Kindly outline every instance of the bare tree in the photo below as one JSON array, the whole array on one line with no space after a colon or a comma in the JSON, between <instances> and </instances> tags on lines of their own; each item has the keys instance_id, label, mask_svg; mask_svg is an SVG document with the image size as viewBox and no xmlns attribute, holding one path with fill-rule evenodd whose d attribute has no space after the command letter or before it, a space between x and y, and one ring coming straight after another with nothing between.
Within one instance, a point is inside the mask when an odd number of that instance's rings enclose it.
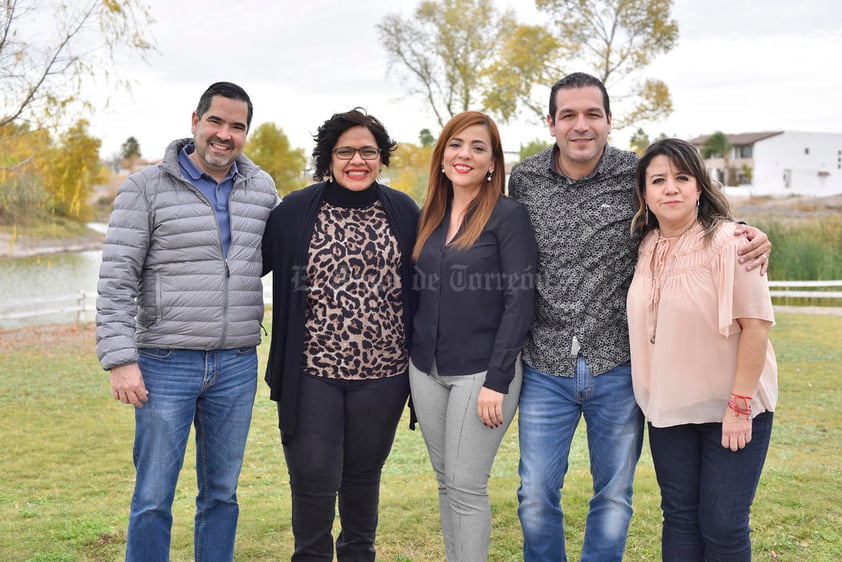
<instances>
[{"instance_id":1,"label":"bare tree","mask_svg":"<svg viewBox=\"0 0 842 562\"><path fill-rule=\"evenodd\" d=\"M641 70L650 64L656 56L667 53L675 46L678 36L678 24L671 16L672 0L536 0L536 7L549 15L560 37L564 37L563 54L568 62L579 62L592 70L614 94L615 99L624 101L629 108L614 124L617 128L662 116L672 111L672 103L668 88L662 81L641 77Z\"/></svg>"},{"instance_id":2,"label":"bare tree","mask_svg":"<svg viewBox=\"0 0 842 562\"><path fill-rule=\"evenodd\" d=\"M549 17L543 25L520 25L510 11L500 15L490 0L422 0L411 19L389 14L377 25L382 45L389 55L391 64L404 70L410 79L406 83L411 94L421 94L441 125L454 112L481 108L495 113L505 123L524 111L543 119L547 105L543 92L571 70L584 70L600 78L623 108L622 114L613 116L616 128L669 114L672 108L669 90L663 82L643 76L646 67L659 55L670 51L678 39L678 25L671 17L672 0L535 0L535 6Z\"/></svg>"},{"instance_id":3,"label":"bare tree","mask_svg":"<svg viewBox=\"0 0 842 562\"><path fill-rule=\"evenodd\" d=\"M116 57L125 50L143 55L154 48L148 29L151 20L146 5L140 0L56 0L47 3L30 0L0 0L0 127L23 120L37 127L57 122L72 103L86 103L80 96L84 81L96 77L125 85L126 81L115 70Z\"/></svg>"},{"instance_id":4,"label":"bare tree","mask_svg":"<svg viewBox=\"0 0 842 562\"><path fill-rule=\"evenodd\" d=\"M495 61L498 39L505 29L515 25L513 13L509 11L501 13L495 6L493 0L424 0L418 5L412 18L403 18L396 14L387 15L377 26L381 43L389 55L391 68L400 67L408 78L410 93L422 95L441 127L456 113L481 107L482 73Z\"/></svg>"}]
</instances>

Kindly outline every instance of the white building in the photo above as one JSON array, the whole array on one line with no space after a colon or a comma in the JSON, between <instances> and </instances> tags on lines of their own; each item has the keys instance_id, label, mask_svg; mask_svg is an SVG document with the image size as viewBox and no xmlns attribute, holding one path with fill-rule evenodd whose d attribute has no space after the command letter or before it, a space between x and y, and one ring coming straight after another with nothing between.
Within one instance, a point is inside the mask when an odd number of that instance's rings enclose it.
<instances>
[{"instance_id":1,"label":"white building","mask_svg":"<svg viewBox=\"0 0 842 562\"><path fill-rule=\"evenodd\" d=\"M781 131L726 135L732 147L727 159L717 154L705 160L714 175L725 185L743 187L748 195L799 195L822 196L842 194L842 134ZM710 134L689 140L701 149Z\"/></svg>"}]
</instances>

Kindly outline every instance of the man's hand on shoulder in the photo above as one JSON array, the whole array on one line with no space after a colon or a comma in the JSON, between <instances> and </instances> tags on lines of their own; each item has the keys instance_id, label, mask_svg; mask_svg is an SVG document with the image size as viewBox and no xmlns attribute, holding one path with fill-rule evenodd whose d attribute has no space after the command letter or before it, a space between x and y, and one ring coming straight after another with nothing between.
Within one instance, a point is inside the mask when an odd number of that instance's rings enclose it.
<instances>
[{"instance_id":1,"label":"man's hand on shoulder","mask_svg":"<svg viewBox=\"0 0 842 562\"><path fill-rule=\"evenodd\" d=\"M136 362L111 369L110 374L112 393L113 398L127 404L131 404L136 407L142 408L144 403L148 400L148 392L145 386L139 366Z\"/></svg>"},{"instance_id":2,"label":"man's hand on shoulder","mask_svg":"<svg viewBox=\"0 0 842 562\"><path fill-rule=\"evenodd\" d=\"M756 267L760 267L760 276L764 275L768 269L769 257L772 245L765 233L755 227L746 225L738 224L734 234L737 236L745 235L748 243L738 249L739 261L741 264L745 264L747 271L751 271Z\"/></svg>"}]
</instances>

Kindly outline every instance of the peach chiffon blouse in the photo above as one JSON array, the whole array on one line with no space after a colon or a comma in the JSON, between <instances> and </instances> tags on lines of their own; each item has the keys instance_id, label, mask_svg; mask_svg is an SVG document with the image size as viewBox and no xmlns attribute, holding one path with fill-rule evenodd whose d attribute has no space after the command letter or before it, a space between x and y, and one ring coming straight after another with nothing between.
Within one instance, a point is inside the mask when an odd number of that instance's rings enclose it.
<instances>
[{"instance_id":1,"label":"peach chiffon blouse","mask_svg":"<svg viewBox=\"0 0 842 562\"><path fill-rule=\"evenodd\" d=\"M705 245L703 227L698 223L674 241L673 252L664 259L669 240L661 238L657 230L648 233L641 242L635 272L627 297L627 304L633 383L636 400L650 423L658 428L693 423L721 422L726 409L736 371L738 346L741 330L737 318L755 318L775 323L766 275L761 277L756 269L749 272L738 261L737 250L746 239L732 235L737 224L726 223L719 226L710 243ZM762 373L752 398L752 415L775 410L777 398L777 369L774 351L769 342Z\"/></svg>"}]
</instances>

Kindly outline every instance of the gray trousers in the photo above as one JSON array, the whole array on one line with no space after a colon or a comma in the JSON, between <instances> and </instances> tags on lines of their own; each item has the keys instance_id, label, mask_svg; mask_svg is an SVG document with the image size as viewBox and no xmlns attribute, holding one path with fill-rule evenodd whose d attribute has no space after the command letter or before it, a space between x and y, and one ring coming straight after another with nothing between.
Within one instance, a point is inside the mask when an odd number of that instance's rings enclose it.
<instances>
[{"instance_id":1,"label":"gray trousers","mask_svg":"<svg viewBox=\"0 0 842 562\"><path fill-rule=\"evenodd\" d=\"M503 401L503 425L493 429L482 424L477 411L478 396L485 379L485 372L464 376L439 376L434 365L430 374L421 372L411 362L409 369L412 401L438 483L441 526L448 562L486 562L488 553L491 527L491 511L487 487L494 458L505 433L512 421L516 411L522 382L522 363L518 359L515 376Z\"/></svg>"}]
</instances>

